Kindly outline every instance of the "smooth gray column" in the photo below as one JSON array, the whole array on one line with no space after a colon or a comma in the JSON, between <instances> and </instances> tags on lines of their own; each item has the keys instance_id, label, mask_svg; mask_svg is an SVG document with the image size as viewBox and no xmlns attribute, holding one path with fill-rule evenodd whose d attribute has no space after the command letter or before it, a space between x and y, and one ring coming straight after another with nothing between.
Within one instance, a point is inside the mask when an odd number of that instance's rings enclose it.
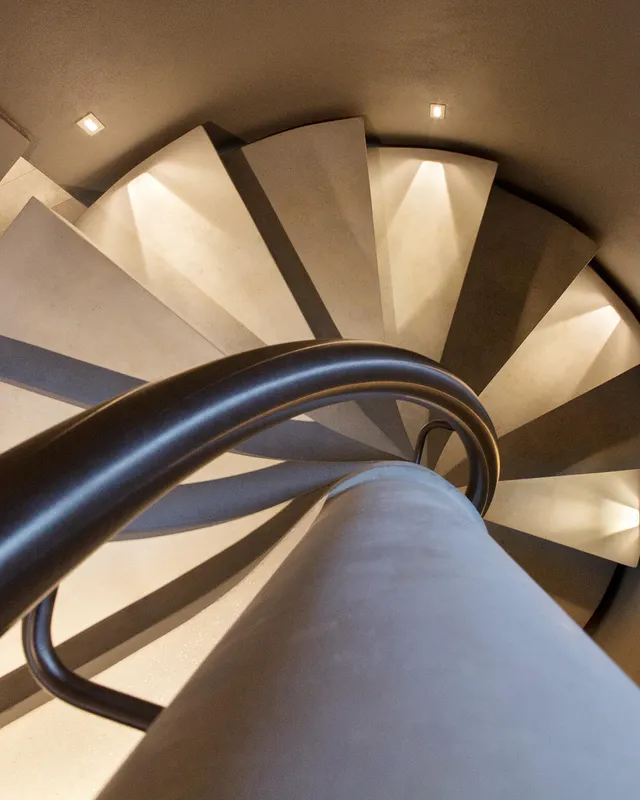
<instances>
[{"instance_id":1,"label":"smooth gray column","mask_svg":"<svg viewBox=\"0 0 640 800\"><path fill-rule=\"evenodd\" d=\"M100 797L104 800L179 799L254 800L425 800L486 800L631 798L637 796L640 743L640 694L635 686L488 535L483 522L464 497L441 478L424 470L396 467L362 476L327 503L308 535L152 729Z\"/></svg>"}]
</instances>

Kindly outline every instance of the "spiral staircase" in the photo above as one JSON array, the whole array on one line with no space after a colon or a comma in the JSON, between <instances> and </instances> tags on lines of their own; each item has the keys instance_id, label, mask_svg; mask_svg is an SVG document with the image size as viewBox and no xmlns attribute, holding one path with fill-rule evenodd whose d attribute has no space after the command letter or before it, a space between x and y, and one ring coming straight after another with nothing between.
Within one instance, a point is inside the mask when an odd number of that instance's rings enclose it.
<instances>
[{"instance_id":1,"label":"spiral staircase","mask_svg":"<svg viewBox=\"0 0 640 800\"><path fill-rule=\"evenodd\" d=\"M140 386L227 356L286 342L348 339L385 342L433 359L469 385L487 409L500 439L501 477L485 520L495 540L583 627L592 619L621 566L636 567L640 555L637 391L640 386L640 323L592 263L597 244L558 216L494 184L495 162L447 151L382 146L367 141L362 119L347 119L306 126L218 154L203 127L196 128L140 164L87 209L73 225L33 199L0 239L0 287L5 310L0 320L0 404L5 422L0 437L3 451L86 409ZM66 663L85 674L161 703L171 698L303 536L328 487L379 462L413 461L418 437L430 413L401 399L370 397L317 408L249 438L190 477L76 569L60 586L54 632ZM1 739L48 713L48 728L82 740L82 725L108 725L47 701L26 672L17 626L0 640ZM422 462L463 490L469 483L462 442L438 427L428 433ZM116 726L112 746L116 761L131 747L131 733Z\"/></svg>"}]
</instances>

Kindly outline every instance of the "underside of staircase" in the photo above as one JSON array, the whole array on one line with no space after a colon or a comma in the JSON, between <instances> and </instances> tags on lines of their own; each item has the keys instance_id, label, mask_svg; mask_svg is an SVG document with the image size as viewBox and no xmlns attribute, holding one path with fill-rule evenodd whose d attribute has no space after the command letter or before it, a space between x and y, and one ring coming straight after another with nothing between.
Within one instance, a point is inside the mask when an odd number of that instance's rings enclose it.
<instances>
[{"instance_id":1,"label":"underside of staircase","mask_svg":"<svg viewBox=\"0 0 640 800\"><path fill-rule=\"evenodd\" d=\"M451 151L370 145L361 119L345 119L298 128L219 154L202 126L190 131L128 173L72 223L33 198L0 238L0 294L5 301L0 323L0 452L88 408L142 385L211 361L266 345L314 339L354 339L390 343L435 360L477 392L500 436L501 478L485 520L491 536L584 628L601 611L609 591L632 573L640 558L640 324L594 263L598 244L561 218L495 183L497 163ZM83 563L60 585L54 632L65 662L85 675L158 702L170 700L303 536L322 492L346 476L378 462L412 461L418 433L429 420L428 411L399 399L371 397L316 410L257 435L198 471ZM25 669L17 626L0 641L0 741L28 735L30 724L78 741L109 724L47 701ZM438 429L429 434L422 462L463 490L468 480L463 447L456 436ZM610 635L607 642L632 677L640 681L640 658ZM136 739L118 729L111 741L115 753L124 753Z\"/></svg>"}]
</instances>

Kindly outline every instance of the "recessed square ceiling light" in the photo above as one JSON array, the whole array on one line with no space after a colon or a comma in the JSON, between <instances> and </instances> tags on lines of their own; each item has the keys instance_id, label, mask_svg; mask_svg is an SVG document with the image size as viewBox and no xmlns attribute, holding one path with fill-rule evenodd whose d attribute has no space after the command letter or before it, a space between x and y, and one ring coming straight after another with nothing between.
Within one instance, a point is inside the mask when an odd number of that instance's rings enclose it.
<instances>
[{"instance_id":1,"label":"recessed square ceiling light","mask_svg":"<svg viewBox=\"0 0 640 800\"><path fill-rule=\"evenodd\" d=\"M441 120L445 118L446 114L446 105L438 103L431 103L430 106L430 117L433 119Z\"/></svg>"},{"instance_id":2,"label":"recessed square ceiling light","mask_svg":"<svg viewBox=\"0 0 640 800\"><path fill-rule=\"evenodd\" d=\"M92 136L103 130L105 126L99 121L95 115L90 113L86 115L75 123L88 135Z\"/></svg>"}]
</instances>

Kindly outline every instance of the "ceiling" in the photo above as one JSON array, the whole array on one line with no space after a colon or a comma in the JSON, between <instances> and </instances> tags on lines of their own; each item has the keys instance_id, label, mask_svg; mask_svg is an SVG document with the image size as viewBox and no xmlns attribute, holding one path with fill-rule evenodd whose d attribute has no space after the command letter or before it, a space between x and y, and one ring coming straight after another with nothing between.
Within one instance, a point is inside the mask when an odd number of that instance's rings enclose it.
<instances>
[{"instance_id":1,"label":"ceiling","mask_svg":"<svg viewBox=\"0 0 640 800\"><path fill-rule=\"evenodd\" d=\"M491 156L500 162L498 177L557 207L601 243L600 261L640 299L640 60L637 41L640 24L640 6L632 0L363 0L215 0L152 0L97 2L86 0L4 0L0 33L0 106L33 142L27 156L37 167L67 188L101 190L148 153L200 122L211 121L221 143L231 135L250 140L297 124L350 115L364 115L370 133L392 141L442 146ZM89 139L73 123L89 110L107 125L104 133ZM447 103L447 120L430 121L427 106L434 101Z\"/></svg>"}]
</instances>

